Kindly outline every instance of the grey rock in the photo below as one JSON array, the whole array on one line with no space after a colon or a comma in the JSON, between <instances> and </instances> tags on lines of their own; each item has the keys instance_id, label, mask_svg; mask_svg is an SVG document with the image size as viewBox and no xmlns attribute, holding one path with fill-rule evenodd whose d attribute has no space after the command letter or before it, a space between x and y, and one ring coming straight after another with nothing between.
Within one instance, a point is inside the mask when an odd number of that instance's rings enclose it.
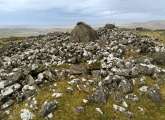
<instances>
[{"instance_id":1,"label":"grey rock","mask_svg":"<svg viewBox=\"0 0 165 120\"><path fill-rule=\"evenodd\" d=\"M92 70L91 72L93 77L97 79L100 79L101 78L101 74L100 70Z\"/></svg>"},{"instance_id":2,"label":"grey rock","mask_svg":"<svg viewBox=\"0 0 165 120\"><path fill-rule=\"evenodd\" d=\"M155 52L152 57L154 61L155 62L159 65L165 65L165 52Z\"/></svg>"},{"instance_id":3,"label":"grey rock","mask_svg":"<svg viewBox=\"0 0 165 120\"><path fill-rule=\"evenodd\" d=\"M25 97L26 98L33 96L37 91L37 90L35 86L25 85L22 89L23 94Z\"/></svg>"},{"instance_id":4,"label":"grey rock","mask_svg":"<svg viewBox=\"0 0 165 120\"><path fill-rule=\"evenodd\" d=\"M1 91L2 96L7 96L13 93L19 89L20 87L21 89L21 85L17 83L14 83L16 84L6 87L3 89Z\"/></svg>"},{"instance_id":5,"label":"grey rock","mask_svg":"<svg viewBox=\"0 0 165 120\"><path fill-rule=\"evenodd\" d=\"M78 106L80 107L76 107L75 110L76 112L80 113L84 113L85 111L84 112L84 107Z\"/></svg>"},{"instance_id":6,"label":"grey rock","mask_svg":"<svg viewBox=\"0 0 165 120\"><path fill-rule=\"evenodd\" d=\"M129 93L129 94L125 96L125 98L134 102L139 102L139 100L138 96L132 93Z\"/></svg>"},{"instance_id":7,"label":"grey rock","mask_svg":"<svg viewBox=\"0 0 165 120\"><path fill-rule=\"evenodd\" d=\"M43 103L40 110L39 111L38 116L41 117L45 117L52 112L57 108L58 102L54 100L54 101L47 102L47 101Z\"/></svg>"},{"instance_id":8,"label":"grey rock","mask_svg":"<svg viewBox=\"0 0 165 120\"><path fill-rule=\"evenodd\" d=\"M76 75L87 74L88 72L87 67L85 66L75 65L71 65L70 70L70 74L72 75Z\"/></svg>"},{"instance_id":9,"label":"grey rock","mask_svg":"<svg viewBox=\"0 0 165 120\"><path fill-rule=\"evenodd\" d=\"M14 100L11 99L6 102L6 103L1 106L1 110L3 110L9 107L14 104Z\"/></svg>"},{"instance_id":10,"label":"grey rock","mask_svg":"<svg viewBox=\"0 0 165 120\"><path fill-rule=\"evenodd\" d=\"M35 82L34 78L30 75L28 75L26 79L27 79L27 83L30 85L34 85L35 83Z\"/></svg>"},{"instance_id":11,"label":"grey rock","mask_svg":"<svg viewBox=\"0 0 165 120\"><path fill-rule=\"evenodd\" d=\"M43 73L44 77L45 78L49 80L50 81L55 81L55 77L49 70L45 70Z\"/></svg>"},{"instance_id":12,"label":"grey rock","mask_svg":"<svg viewBox=\"0 0 165 120\"><path fill-rule=\"evenodd\" d=\"M132 118L133 117L133 113L129 112L131 111L128 111L124 112L124 113L127 118Z\"/></svg>"},{"instance_id":13,"label":"grey rock","mask_svg":"<svg viewBox=\"0 0 165 120\"><path fill-rule=\"evenodd\" d=\"M117 92L115 96L116 97L114 97L117 102L123 102L125 99L125 97L123 93Z\"/></svg>"},{"instance_id":14,"label":"grey rock","mask_svg":"<svg viewBox=\"0 0 165 120\"><path fill-rule=\"evenodd\" d=\"M130 77L134 77L138 76L139 72L139 70L137 66L133 66L135 67L131 68L130 75Z\"/></svg>"},{"instance_id":15,"label":"grey rock","mask_svg":"<svg viewBox=\"0 0 165 120\"><path fill-rule=\"evenodd\" d=\"M111 29L115 28L115 25L113 24L107 24L106 23L105 28L110 29Z\"/></svg>"},{"instance_id":16,"label":"grey rock","mask_svg":"<svg viewBox=\"0 0 165 120\"><path fill-rule=\"evenodd\" d=\"M98 39L97 33L96 33L92 27L82 22L78 22L76 27L72 30L70 38L71 43L72 42L84 42L85 43L91 41L96 41L94 40Z\"/></svg>"},{"instance_id":17,"label":"grey rock","mask_svg":"<svg viewBox=\"0 0 165 120\"><path fill-rule=\"evenodd\" d=\"M161 104L163 101L163 99L158 85L157 84L152 87L148 89L147 94L148 98L152 100L150 101L152 101L156 104Z\"/></svg>"},{"instance_id":18,"label":"grey rock","mask_svg":"<svg viewBox=\"0 0 165 120\"><path fill-rule=\"evenodd\" d=\"M124 80L121 81L119 85L119 89L124 93L129 93L133 91L133 88L129 80L124 79Z\"/></svg>"},{"instance_id":19,"label":"grey rock","mask_svg":"<svg viewBox=\"0 0 165 120\"><path fill-rule=\"evenodd\" d=\"M13 84L18 82L23 76L22 71L20 70L16 72L15 72L12 77L9 76L6 81L5 83L5 87Z\"/></svg>"},{"instance_id":20,"label":"grey rock","mask_svg":"<svg viewBox=\"0 0 165 120\"><path fill-rule=\"evenodd\" d=\"M106 94L103 89L98 89L100 90L96 90L90 97L89 100L97 103L106 103L108 98L107 92Z\"/></svg>"},{"instance_id":21,"label":"grey rock","mask_svg":"<svg viewBox=\"0 0 165 120\"><path fill-rule=\"evenodd\" d=\"M68 87L67 90L69 93L73 93L74 91L74 89L70 87Z\"/></svg>"}]
</instances>

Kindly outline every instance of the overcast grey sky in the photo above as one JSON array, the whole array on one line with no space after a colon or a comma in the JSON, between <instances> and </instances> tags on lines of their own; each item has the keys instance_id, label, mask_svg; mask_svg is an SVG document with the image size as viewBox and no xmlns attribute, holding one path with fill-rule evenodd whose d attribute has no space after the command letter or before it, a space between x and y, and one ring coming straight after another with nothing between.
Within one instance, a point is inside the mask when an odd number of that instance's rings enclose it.
<instances>
[{"instance_id":1,"label":"overcast grey sky","mask_svg":"<svg viewBox=\"0 0 165 120\"><path fill-rule=\"evenodd\" d=\"M48 26L55 25L74 25L79 21L83 21L89 24L95 25L100 24L110 23L111 22L119 24L135 22L147 21L152 20L165 20L165 0L0 0L0 26L23 25L27 26L28 25L38 25L42 26L44 25Z\"/></svg>"}]
</instances>

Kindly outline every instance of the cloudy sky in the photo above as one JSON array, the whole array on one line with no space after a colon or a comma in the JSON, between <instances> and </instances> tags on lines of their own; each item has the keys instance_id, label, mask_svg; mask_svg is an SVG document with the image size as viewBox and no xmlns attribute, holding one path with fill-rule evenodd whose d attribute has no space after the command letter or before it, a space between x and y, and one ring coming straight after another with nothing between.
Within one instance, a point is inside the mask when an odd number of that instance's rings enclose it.
<instances>
[{"instance_id":1,"label":"cloudy sky","mask_svg":"<svg viewBox=\"0 0 165 120\"><path fill-rule=\"evenodd\" d=\"M34 25L42 26L61 25L74 25L79 21L83 21L89 24L96 25L100 24L111 23L110 22L119 24L137 22L153 20L165 20L165 0L0 0L0 26L11 26L25 25L25 26L29 25L33 26Z\"/></svg>"}]
</instances>

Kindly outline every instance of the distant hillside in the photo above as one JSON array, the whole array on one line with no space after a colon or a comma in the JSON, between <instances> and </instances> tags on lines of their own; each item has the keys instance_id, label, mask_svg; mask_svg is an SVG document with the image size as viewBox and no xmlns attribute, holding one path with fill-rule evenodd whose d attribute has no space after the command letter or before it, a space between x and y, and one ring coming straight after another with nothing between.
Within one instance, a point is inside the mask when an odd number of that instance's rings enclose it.
<instances>
[{"instance_id":1,"label":"distant hillside","mask_svg":"<svg viewBox=\"0 0 165 120\"><path fill-rule=\"evenodd\" d=\"M153 29L165 29L165 20L152 20L154 21L140 22L133 23L127 24L119 25L120 27L131 28L141 27L151 29L155 30Z\"/></svg>"}]
</instances>

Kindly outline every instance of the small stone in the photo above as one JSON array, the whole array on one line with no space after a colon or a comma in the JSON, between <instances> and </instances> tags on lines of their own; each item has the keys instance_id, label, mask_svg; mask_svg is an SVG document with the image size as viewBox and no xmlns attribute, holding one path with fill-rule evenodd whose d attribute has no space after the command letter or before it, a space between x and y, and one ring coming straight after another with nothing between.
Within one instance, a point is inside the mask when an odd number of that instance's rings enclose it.
<instances>
[{"instance_id":1,"label":"small stone","mask_svg":"<svg viewBox=\"0 0 165 120\"><path fill-rule=\"evenodd\" d=\"M84 99L83 98L83 103L85 103L85 104L89 102L88 100Z\"/></svg>"},{"instance_id":2,"label":"small stone","mask_svg":"<svg viewBox=\"0 0 165 120\"><path fill-rule=\"evenodd\" d=\"M79 113L84 113L84 108L80 106L78 107L77 108L76 106L75 111Z\"/></svg>"},{"instance_id":3,"label":"small stone","mask_svg":"<svg viewBox=\"0 0 165 120\"><path fill-rule=\"evenodd\" d=\"M67 90L68 92L73 93L74 91L74 89L70 87L68 87Z\"/></svg>"},{"instance_id":4,"label":"small stone","mask_svg":"<svg viewBox=\"0 0 165 120\"><path fill-rule=\"evenodd\" d=\"M127 111L123 113L125 114L127 118L132 118L133 117L133 113L129 112L131 111Z\"/></svg>"},{"instance_id":5,"label":"small stone","mask_svg":"<svg viewBox=\"0 0 165 120\"><path fill-rule=\"evenodd\" d=\"M52 96L58 98L62 96L62 93L53 93Z\"/></svg>"},{"instance_id":6,"label":"small stone","mask_svg":"<svg viewBox=\"0 0 165 120\"><path fill-rule=\"evenodd\" d=\"M97 112L98 111L102 116L103 114L103 113L101 109L99 108L95 108Z\"/></svg>"}]
</instances>

